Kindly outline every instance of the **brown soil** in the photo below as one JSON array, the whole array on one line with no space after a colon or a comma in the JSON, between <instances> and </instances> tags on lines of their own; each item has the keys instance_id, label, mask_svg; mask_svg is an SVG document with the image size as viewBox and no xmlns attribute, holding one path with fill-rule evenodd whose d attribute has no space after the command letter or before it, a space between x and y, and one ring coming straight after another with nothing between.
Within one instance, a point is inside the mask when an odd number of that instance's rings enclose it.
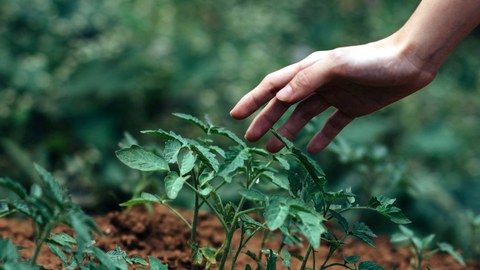
<instances>
[{"instance_id":1,"label":"brown soil","mask_svg":"<svg viewBox=\"0 0 480 270\"><path fill-rule=\"evenodd\" d=\"M104 250L113 250L118 245L131 256L138 255L146 259L148 255L158 258L164 263L168 263L170 269L190 269L189 247L188 242L190 235L188 228L175 216L163 207L157 207L150 213L142 207L138 207L131 210L122 212L114 212L96 218L97 223L105 236L97 238L98 246ZM356 255L361 256L362 260L370 260L381 265L387 269L395 268L401 270L411 270L412 256L408 249L395 247L390 244L387 237L379 237L375 242L377 248L375 249L363 243L351 239L351 243L341 249L340 253L347 255L345 256ZM30 222L14 219L1 219L0 224L0 231L3 237L10 237L15 244L27 248L20 252L25 257L31 256L33 244L32 239L32 230ZM200 213L199 222L198 238L202 246L209 245L213 247L219 247L224 236L221 225L209 213ZM479 265L475 266L471 264L467 267L461 267L452 257L441 254L436 254L427 260L423 269L428 265L434 270L479 269ZM60 261L50 253L48 249L44 247L38 260L39 264L51 269L62 269ZM247 256L242 253L234 269L244 269L248 262L253 268L256 264ZM319 264L328 252L328 247L322 246L315 253L318 268ZM248 246L255 251L261 244L261 234L253 238ZM291 269L299 269L301 263L293 257ZM279 245L274 239L267 243L269 248L276 249ZM290 248L291 253L304 252L298 248ZM238 234L234 239L234 247L238 242ZM277 269L285 269L279 262ZM332 260L341 261L338 256ZM189 213L181 212L189 217ZM345 269L332 267L331 269Z\"/></svg>"}]
</instances>

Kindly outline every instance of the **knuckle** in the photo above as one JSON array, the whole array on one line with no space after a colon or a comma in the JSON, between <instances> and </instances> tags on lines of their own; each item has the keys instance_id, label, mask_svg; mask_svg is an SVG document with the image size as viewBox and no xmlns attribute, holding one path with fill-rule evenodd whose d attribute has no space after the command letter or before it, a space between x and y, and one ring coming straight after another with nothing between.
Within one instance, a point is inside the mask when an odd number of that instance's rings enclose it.
<instances>
[{"instance_id":1,"label":"knuckle","mask_svg":"<svg viewBox=\"0 0 480 270\"><path fill-rule=\"evenodd\" d=\"M291 84L293 84L291 86L294 91L297 90L303 90L308 89L312 87L312 81L310 77L306 72L302 70L303 71L298 72Z\"/></svg>"}]
</instances>

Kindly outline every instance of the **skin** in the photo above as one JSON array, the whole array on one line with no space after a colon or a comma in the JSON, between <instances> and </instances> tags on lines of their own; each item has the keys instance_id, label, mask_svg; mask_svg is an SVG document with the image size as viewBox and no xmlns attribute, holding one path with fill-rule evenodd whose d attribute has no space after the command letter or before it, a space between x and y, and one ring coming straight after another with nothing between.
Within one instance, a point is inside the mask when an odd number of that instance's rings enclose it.
<instances>
[{"instance_id":1,"label":"skin","mask_svg":"<svg viewBox=\"0 0 480 270\"><path fill-rule=\"evenodd\" d=\"M231 116L236 119L243 119L249 116L267 104L253 120L246 132L245 138L250 141L256 141L263 137L287 110L290 106L297 105L288 119L277 131L291 141L310 120L330 107L335 107L336 111L331 115L323 127L311 140L307 147L308 151L312 153L320 152L339 134L341 130L356 118L377 111L425 87L434 79L441 65L458 44L480 23L480 0L423 0L405 25L395 33L385 39L362 45L338 48L327 51L317 51L300 61L267 75L257 86L243 97L230 112ZM283 148L283 144L275 137L271 137L266 146L269 151L276 152Z\"/></svg>"}]
</instances>

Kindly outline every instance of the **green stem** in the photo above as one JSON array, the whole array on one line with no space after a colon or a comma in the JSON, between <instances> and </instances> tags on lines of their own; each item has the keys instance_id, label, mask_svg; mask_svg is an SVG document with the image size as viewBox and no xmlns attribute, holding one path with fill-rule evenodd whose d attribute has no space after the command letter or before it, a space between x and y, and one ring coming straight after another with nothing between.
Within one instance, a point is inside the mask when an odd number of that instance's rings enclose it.
<instances>
[{"instance_id":1,"label":"green stem","mask_svg":"<svg viewBox=\"0 0 480 270\"><path fill-rule=\"evenodd\" d=\"M225 221L222 216L217 210L205 197L200 194L198 190L193 187L190 183L186 182L185 181L185 185L188 187L197 194L198 194L200 199L202 199L204 203L208 205L211 210L222 224L223 228L226 232L228 231L228 227Z\"/></svg>"},{"instance_id":2,"label":"green stem","mask_svg":"<svg viewBox=\"0 0 480 270\"><path fill-rule=\"evenodd\" d=\"M237 260L240 253L241 252L244 239L245 234L244 233L243 228L241 234L238 248L233 258L231 265L230 270L234 270L234 266L235 266L234 262Z\"/></svg>"},{"instance_id":3,"label":"green stem","mask_svg":"<svg viewBox=\"0 0 480 270\"><path fill-rule=\"evenodd\" d=\"M199 195L198 193L194 193L194 210L192 222L191 235L191 241L192 243L196 243L197 239L196 240L197 232L197 227L199 208ZM195 189L198 190L198 179L197 179L194 171L192 171L192 179L194 186ZM193 263L192 263L191 268L193 270L197 270L199 266Z\"/></svg>"},{"instance_id":4,"label":"green stem","mask_svg":"<svg viewBox=\"0 0 480 270\"><path fill-rule=\"evenodd\" d=\"M164 206L172 212L183 221L190 230L192 230L192 225L179 213L176 209L172 207L168 204L166 203L162 203L163 207Z\"/></svg>"},{"instance_id":5,"label":"green stem","mask_svg":"<svg viewBox=\"0 0 480 270\"><path fill-rule=\"evenodd\" d=\"M356 269L349 266L344 263L332 263L327 265L322 269L326 269L334 266L341 266L348 269L353 270L354 270Z\"/></svg>"},{"instance_id":6,"label":"green stem","mask_svg":"<svg viewBox=\"0 0 480 270\"><path fill-rule=\"evenodd\" d=\"M35 248L33 256L31 260L31 265L34 266L36 265L36 261L39 255L41 248L43 245L51 230L51 227L52 225L50 221L45 227L46 228L43 228L38 241ZM51 220L55 220L56 219L56 215L55 217Z\"/></svg>"},{"instance_id":7,"label":"green stem","mask_svg":"<svg viewBox=\"0 0 480 270\"><path fill-rule=\"evenodd\" d=\"M263 232L261 244L260 248L258 252L259 261L260 260L262 259L262 254L263 256L262 250L265 246L266 240L269 234L269 230L264 230Z\"/></svg>"},{"instance_id":8,"label":"green stem","mask_svg":"<svg viewBox=\"0 0 480 270\"><path fill-rule=\"evenodd\" d=\"M308 259L312 250L312 246L310 245L309 245L305 255L302 261L302 266L301 264L300 270L305 270Z\"/></svg>"},{"instance_id":9,"label":"green stem","mask_svg":"<svg viewBox=\"0 0 480 270\"><path fill-rule=\"evenodd\" d=\"M231 227L227 234L225 250L223 252L221 260L219 266L219 270L223 270L225 263L231 248L231 241L234 233L237 228L237 222L239 215L239 213L243 207L243 206L245 202L245 197L242 197L237 208L233 218ZM256 180L255 178L251 179L250 170L250 164L247 164L246 169L246 178L247 188L249 189L252 187ZM232 260L231 264L235 264L235 261Z\"/></svg>"},{"instance_id":10,"label":"green stem","mask_svg":"<svg viewBox=\"0 0 480 270\"><path fill-rule=\"evenodd\" d=\"M254 212L265 209L265 207L257 207L249 209L248 209L241 211L238 212L238 215L241 216L245 214L247 214L253 212Z\"/></svg>"}]
</instances>

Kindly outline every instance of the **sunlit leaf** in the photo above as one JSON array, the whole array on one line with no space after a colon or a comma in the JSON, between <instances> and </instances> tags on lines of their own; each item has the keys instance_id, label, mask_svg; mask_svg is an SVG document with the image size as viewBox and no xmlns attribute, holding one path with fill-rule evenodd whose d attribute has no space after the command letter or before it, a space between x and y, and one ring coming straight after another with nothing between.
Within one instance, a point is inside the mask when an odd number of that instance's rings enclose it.
<instances>
[{"instance_id":1,"label":"sunlit leaf","mask_svg":"<svg viewBox=\"0 0 480 270\"><path fill-rule=\"evenodd\" d=\"M131 168L143 171L168 171L169 169L168 163L161 157L153 153L148 151L141 147L134 144L132 147L124 149L119 150L115 152L119 160L123 163Z\"/></svg>"}]
</instances>

